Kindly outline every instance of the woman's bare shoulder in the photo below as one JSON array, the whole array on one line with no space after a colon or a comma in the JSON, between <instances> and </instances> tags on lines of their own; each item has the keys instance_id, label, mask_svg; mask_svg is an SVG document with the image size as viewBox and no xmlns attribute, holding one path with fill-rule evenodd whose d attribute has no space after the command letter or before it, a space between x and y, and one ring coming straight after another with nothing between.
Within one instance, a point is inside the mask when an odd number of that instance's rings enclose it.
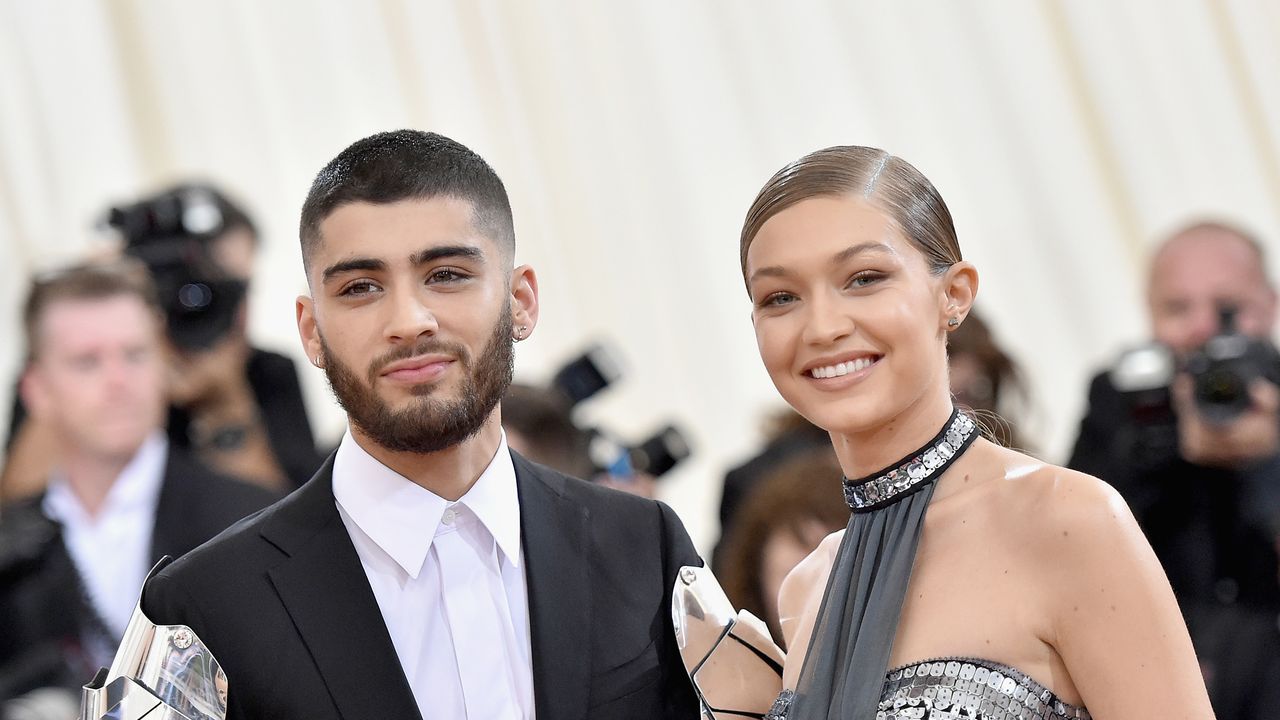
<instances>
[{"instance_id":1,"label":"woman's bare shoulder","mask_svg":"<svg viewBox=\"0 0 1280 720\"><path fill-rule=\"evenodd\" d=\"M1109 484L1095 477L1004 450L1003 478L994 484L985 504L1002 529L1001 541L1032 564L1046 589L1098 582L1100 578L1123 576L1140 567L1147 571L1159 570L1153 553L1126 502Z\"/></svg>"},{"instance_id":2,"label":"woman's bare shoulder","mask_svg":"<svg viewBox=\"0 0 1280 720\"><path fill-rule=\"evenodd\" d=\"M1131 514L1122 497L1107 483L1093 476L1042 461L1021 453L1000 449L997 456L1000 461L994 471L998 479L991 487L989 502L1002 516L1012 520L1011 529L1032 539L1058 538L1071 536L1070 529L1123 531L1128 528L1137 529Z\"/></svg>"}]
</instances>

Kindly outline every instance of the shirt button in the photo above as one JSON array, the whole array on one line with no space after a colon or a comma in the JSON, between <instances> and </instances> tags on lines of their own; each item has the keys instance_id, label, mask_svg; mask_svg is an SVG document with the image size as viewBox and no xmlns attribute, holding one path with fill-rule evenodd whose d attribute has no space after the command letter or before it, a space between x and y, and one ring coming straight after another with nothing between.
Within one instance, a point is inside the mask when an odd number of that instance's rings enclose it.
<instances>
[{"instance_id":1,"label":"shirt button","mask_svg":"<svg viewBox=\"0 0 1280 720\"><path fill-rule=\"evenodd\" d=\"M453 525L456 517L456 511L452 508L447 508L442 517L442 523L446 525Z\"/></svg>"}]
</instances>

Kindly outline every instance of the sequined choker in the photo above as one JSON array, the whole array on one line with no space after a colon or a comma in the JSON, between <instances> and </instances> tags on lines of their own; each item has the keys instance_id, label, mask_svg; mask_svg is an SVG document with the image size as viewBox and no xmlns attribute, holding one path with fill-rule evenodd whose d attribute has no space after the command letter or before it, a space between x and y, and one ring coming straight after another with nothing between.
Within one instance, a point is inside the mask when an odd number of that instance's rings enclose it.
<instances>
[{"instance_id":1,"label":"sequined choker","mask_svg":"<svg viewBox=\"0 0 1280 720\"><path fill-rule=\"evenodd\" d=\"M939 434L919 450L886 469L857 480L845 479L843 488L846 502L853 512L866 512L889 504L919 489L942 473L977 438L976 424L970 416L955 409L947 423Z\"/></svg>"}]
</instances>

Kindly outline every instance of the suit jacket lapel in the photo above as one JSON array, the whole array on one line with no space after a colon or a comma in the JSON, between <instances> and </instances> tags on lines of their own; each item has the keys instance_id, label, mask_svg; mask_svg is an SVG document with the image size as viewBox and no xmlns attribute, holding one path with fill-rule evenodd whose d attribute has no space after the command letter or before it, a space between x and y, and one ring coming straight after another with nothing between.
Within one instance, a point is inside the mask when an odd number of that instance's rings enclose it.
<instances>
[{"instance_id":1,"label":"suit jacket lapel","mask_svg":"<svg viewBox=\"0 0 1280 720\"><path fill-rule=\"evenodd\" d=\"M516 471L529 604L536 715L540 718L574 720L586 717L591 665L590 650L591 598L589 593L590 569L587 551L588 509L564 496L565 478L546 472L512 452Z\"/></svg>"},{"instance_id":2,"label":"suit jacket lapel","mask_svg":"<svg viewBox=\"0 0 1280 720\"><path fill-rule=\"evenodd\" d=\"M419 718L419 711L362 566L336 508L332 487L332 456L309 483L294 493L289 511L280 513L262 529L262 536L290 556L268 572L272 582L321 673L339 712L347 719L370 717Z\"/></svg>"}]
</instances>

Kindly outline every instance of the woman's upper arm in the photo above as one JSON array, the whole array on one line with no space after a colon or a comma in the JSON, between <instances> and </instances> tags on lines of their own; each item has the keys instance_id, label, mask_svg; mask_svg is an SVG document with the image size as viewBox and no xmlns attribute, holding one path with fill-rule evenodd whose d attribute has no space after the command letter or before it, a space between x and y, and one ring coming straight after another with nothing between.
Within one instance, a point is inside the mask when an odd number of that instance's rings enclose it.
<instances>
[{"instance_id":1,"label":"woman's upper arm","mask_svg":"<svg viewBox=\"0 0 1280 720\"><path fill-rule=\"evenodd\" d=\"M778 602L780 625L784 638L786 657L783 683L785 688L793 688L808 647L809 638L827 581L844 532L840 530L826 537L821 544L787 575L779 589Z\"/></svg>"},{"instance_id":2,"label":"woman's upper arm","mask_svg":"<svg viewBox=\"0 0 1280 720\"><path fill-rule=\"evenodd\" d=\"M1075 473L1065 473L1054 485L1050 521L1042 524L1040 543L1045 546L1052 587L1051 615L1054 645L1093 717L1102 720L1141 718L1213 718L1203 678L1184 622L1164 572L1124 501L1114 490L1097 479Z\"/></svg>"}]
</instances>

